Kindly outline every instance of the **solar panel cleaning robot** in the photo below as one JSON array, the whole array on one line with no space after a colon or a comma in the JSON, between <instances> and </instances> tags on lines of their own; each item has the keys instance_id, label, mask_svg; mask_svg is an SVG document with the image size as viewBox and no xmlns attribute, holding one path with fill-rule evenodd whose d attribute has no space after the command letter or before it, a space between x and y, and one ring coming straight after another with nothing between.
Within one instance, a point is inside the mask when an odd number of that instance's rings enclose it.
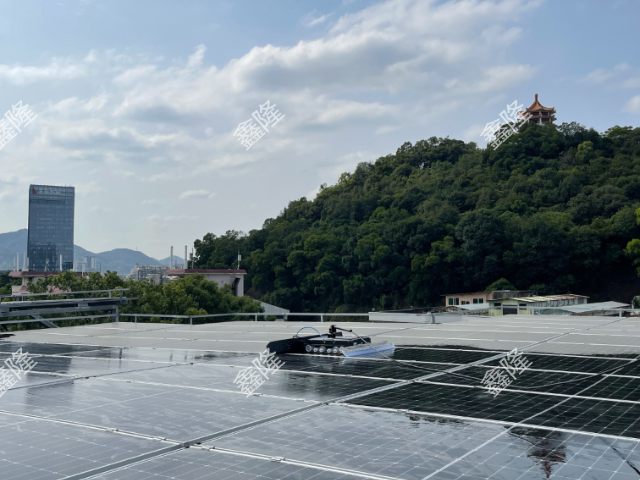
<instances>
[{"instance_id":1,"label":"solar panel cleaning robot","mask_svg":"<svg viewBox=\"0 0 640 480\"><path fill-rule=\"evenodd\" d=\"M326 355L351 357L384 355L396 349L394 344L389 342L372 342L370 337L361 337L351 330L341 328L331 325L328 334L324 335L312 327L302 327L293 338L273 341L266 346L272 352L279 353L294 353L316 355ZM300 330L313 329L318 335L299 336ZM354 335L353 337L345 337L342 332L348 332Z\"/></svg>"}]
</instances>

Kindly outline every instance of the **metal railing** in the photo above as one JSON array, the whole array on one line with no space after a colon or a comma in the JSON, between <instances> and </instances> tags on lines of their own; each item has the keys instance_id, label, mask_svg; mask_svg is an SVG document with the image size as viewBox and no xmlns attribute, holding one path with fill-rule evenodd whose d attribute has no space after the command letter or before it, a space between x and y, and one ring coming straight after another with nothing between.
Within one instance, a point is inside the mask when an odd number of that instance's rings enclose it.
<instances>
[{"instance_id":1,"label":"metal railing","mask_svg":"<svg viewBox=\"0 0 640 480\"><path fill-rule=\"evenodd\" d=\"M68 317L48 318L17 320L0 321L0 325L11 324L31 323L40 322L44 320L51 322L66 320L79 320L99 318L104 317L109 318L113 318L115 314L103 314L99 315L76 316Z\"/></svg>"},{"instance_id":2,"label":"metal railing","mask_svg":"<svg viewBox=\"0 0 640 480\"><path fill-rule=\"evenodd\" d=\"M121 289L97 290L81 291L59 292L35 293L25 293L5 295L0 295L0 299L3 298L7 298L47 296L64 296L82 294L105 293L109 293L109 298L112 298L111 292L120 292L118 296L122 297L122 292L129 291L128 287Z\"/></svg>"},{"instance_id":3,"label":"metal railing","mask_svg":"<svg viewBox=\"0 0 640 480\"><path fill-rule=\"evenodd\" d=\"M437 314L452 313L466 315L483 315L483 312L486 312L493 316L489 313L499 311L501 316L506 314L503 312L506 310L510 311L517 310L517 313L508 313L505 315L541 315L543 311L557 311L557 315L570 316L596 315L600 313L618 313L618 316L622 316L622 313L627 312L635 315L640 315L640 309L628 308L607 308L579 311L572 311L564 307L573 307L578 305L544 307L528 306L524 307L520 306L498 306L482 308L471 310L463 310L452 312L441 312ZM581 305L590 305L588 304L578 304Z\"/></svg>"},{"instance_id":4,"label":"metal railing","mask_svg":"<svg viewBox=\"0 0 640 480\"><path fill-rule=\"evenodd\" d=\"M132 313L128 314L119 314L118 317L134 317L134 323L137 323L137 317L148 318L164 318L185 319L189 319L190 325L193 325L193 319L214 318L218 317L241 316L254 316L254 321L258 321L258 316L283 316L285 320L289 317L302 316L320 316L320 322L324 322L324 316L341 316L345 317L364 316L369 317L369 313L306 313L293 313L279 314L260 312L239 312L237 313L210 314L204 315L175 315L153 314L136 314Z\"/></svg>"},{"instance_id":5,"label":"metal railing","mask_svg":"<svg viewBox=\"0 0 640 480\"><path fill-rule=\"evenodd\" d=\"M100 318L110 318L112 322L119 322L121 317L134 319L134 323L138 324L138 317L143 318L172 319L189 320L189 325L193 325L194 319L212 319L224 317L252 317L257 322L259 317L266 317L283 316L285 321L289 317L320 317L320 322L324 322L324 317L366 317L370 322L370 316L380 312L361 313L293 312L277 315L273 313L259 312L242 312L196 315L121 313L116 311L105 314L72 316L68 317L44 318L0 321L0 325L41 322L45 320L51 322L67 320L88 320ZM491 311L499 311L502 317L505 308L512 310L516 307L489 307L481 310L429 313L423 315L407 314L407 323L437 324L439 318L446 323L445 317L459 316L461 321L465 316L481 316L486 317L487 312L491 317ZM640 309L626 308L614 308L600 310L593 312L572 312L565 310L567 316L572 316L595 314L617 314L621 317L627 312L634 316L640 316ZM562 307L518 307L518 314L537 315L542 315L541 311L548 310L562 311ZM67 292L70 293L87 293L121 291L126 289L119 290L110 290L79 292ZM410 321L418 317L424 317L424 322ZM25 311L25 316L29 315L28 311ZM399 323L403 320L394 320ZM527 314L526 310L532 312ZM377 321L386 321L382 319Z\"/></svg>"}]
</instances>

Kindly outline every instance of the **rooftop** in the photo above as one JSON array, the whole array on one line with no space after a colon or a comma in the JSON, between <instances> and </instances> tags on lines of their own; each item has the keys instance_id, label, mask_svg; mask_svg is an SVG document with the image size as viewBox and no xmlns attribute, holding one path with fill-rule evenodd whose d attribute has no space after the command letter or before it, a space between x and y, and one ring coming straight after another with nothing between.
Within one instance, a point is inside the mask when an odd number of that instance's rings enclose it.
<instances>
[{"instance_id":1,"label":"rooftop","mask_svg":"<svg viewBox=\"0 0 640 480\"><path fill-rule=\"evenodd\" d=\"M439 296L444 296L467 295L484 295L492 293L512 293L529 292L533 292L533 290L521 289L523 290L496 290L484 291L474 292L458 293L454 293L442 294Z\"/></svg>"},{"instance_id":2,"label":"rooftop","mask_svg":"<svg viewBox=\"0 0 640 480\"><path fill-rule=\"evenodd\" d=\"M561 300L565 300L581 298L590 298L582 295L572 294L561 294L559 295L535 296L521 297L508 299L510 300L514 300L533 303L534 302L540 302Z\"/></svg>"},{"instance_id":3,"label":"rooftop","mask_svg":"<svg viewBox=\"0 0 640 480\"><path fill-rule=\"evenodd\" d=\"M538 110L547 111L552 111L556 112L554 107L544 107L538 100L538 95L536 92L535 97L535 99L531 106L526 109L528 111L540 111Z\"/></svg>"},{"instance_id":4,"label":"rooftop","mask_svg":"<svg viewBox=\"0 0 640 480\"><path fill-rule=\"evenodd\" d=\"M57 275L61 272L57 271L11 271L9 274L10 277L23 277L42 276L46 276ZM77 275L81 276L84 273L80 272L73 272Z\"/></svg>"},{"instance_id":5,"label":"rooftop","mask_svg":"<svg viewBox=\"0 0 640 480\"><path fill-rule=\"evenodd\" d=\"M165 272L166 275L180 275L201 273L202 274L241 274L243 275L247 273L245 269L170 269Z\"/></svg>"},{"instance_id":6,"label":"rooftop","mask_svg":"<svg viewBox=\"0 0 640 480\"><path fill-rule=\"evenodd\" d=\"M501 479L592 478L612 480L637 478L640 461L640 365L640 319L620 317L514 316L501 317L466 317L460 322L430 325L340 323L358 334L394 342L398 346L391 359L349 359L312 355L280 355L283 367L247 398L233 382L239 370L249 367L269 341L293 336L306 322L233 322L198 325L116 323L19 332L0 343L0 355L7 358L20 347L31 355L37 367L0 398L0 440L3 480L32 479L229 479L347 479ZM516 347L532 365L495 398L481 386L483 376ZM314 327L324 332L329 324L313 323Z\"/></svg>"}]
</instances>

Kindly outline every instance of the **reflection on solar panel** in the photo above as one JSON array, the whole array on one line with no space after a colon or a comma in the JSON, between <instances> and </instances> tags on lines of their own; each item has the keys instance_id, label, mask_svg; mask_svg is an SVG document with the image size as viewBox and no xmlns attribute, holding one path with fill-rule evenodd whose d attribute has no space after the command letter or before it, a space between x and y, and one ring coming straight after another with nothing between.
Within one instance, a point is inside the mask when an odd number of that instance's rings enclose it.
<instances>
[{"instance_id":1,"label":"reflection on solar panel","mask_svg":"<svg viewBox=\"0 0 640 480\"><path fill-rule=\"evenodd\" d=\"M194 326L158 324L111 324L21 332L0 344L0 361L19 348L33 356L38 366L0 399L0 475L1 479L227 479L403 479L581 479L628 480L640 478L640 322L636 319L612 317L472 317L462 322L439 325L347 324L359 334L392 342L398 347L389 358L349 359L316 355L280 355L284 366L252 395L244 396L233 382L240 370L247 368L269 341L293 335L301 323L240 322ZM489 369L505 370L500 360L517 347L531 364L494 398L481 382Z\"/></svg>"}]
</instances>

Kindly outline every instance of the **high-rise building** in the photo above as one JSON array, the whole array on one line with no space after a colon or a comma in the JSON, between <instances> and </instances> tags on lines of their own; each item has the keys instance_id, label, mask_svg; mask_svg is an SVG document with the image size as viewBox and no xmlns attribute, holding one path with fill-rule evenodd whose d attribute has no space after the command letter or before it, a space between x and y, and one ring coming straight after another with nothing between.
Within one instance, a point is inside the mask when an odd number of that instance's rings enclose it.
<instances>
[{"instance_id":1,"label":"high-rise building","mask_svg":"<svg viewBox=\"0 0 640 480\"><path fill-rule=\"evenodd\" d=\"M75 192L74 187L31 185L29 195L28 243L27 247L28 269L32 271L47 271L72 270L74 261L74 210Z\"/></svg>"}]
</instances>

